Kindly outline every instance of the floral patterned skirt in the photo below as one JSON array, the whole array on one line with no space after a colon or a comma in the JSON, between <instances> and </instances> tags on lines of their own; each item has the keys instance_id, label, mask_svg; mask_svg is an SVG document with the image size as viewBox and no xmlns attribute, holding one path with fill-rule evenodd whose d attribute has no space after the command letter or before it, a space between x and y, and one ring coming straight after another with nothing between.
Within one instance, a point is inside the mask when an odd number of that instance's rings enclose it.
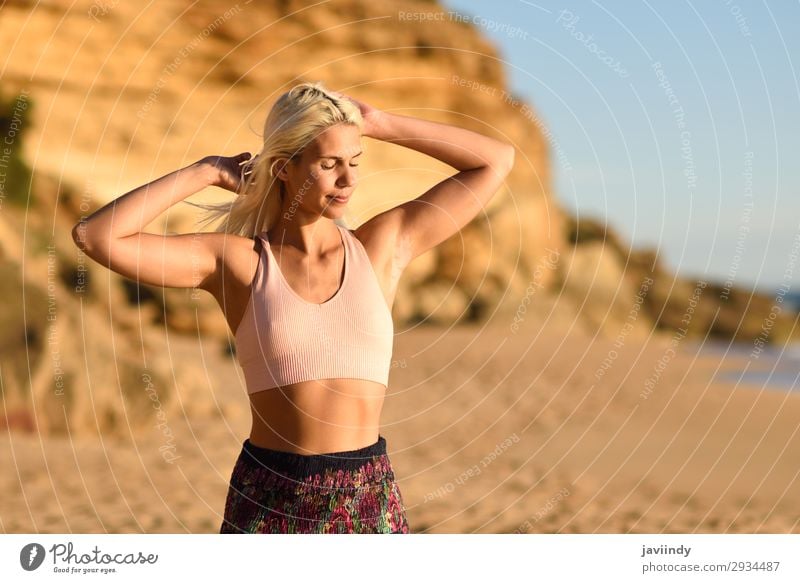
<instances>
[{"instance_id":1,"label":"floral patterned skirt","mask_svg":"<svg viewBox=\"0 0 800 583\"><path fill-rule=\"evenodd\" d=\"M306 533L310 534L335 533L410 533L403 500L386 449L386 439L379 435L378 442L355 450L309 455L298 454L255 446L246 439L232 472L220 533Z\"/></svg>"}]
</instances>

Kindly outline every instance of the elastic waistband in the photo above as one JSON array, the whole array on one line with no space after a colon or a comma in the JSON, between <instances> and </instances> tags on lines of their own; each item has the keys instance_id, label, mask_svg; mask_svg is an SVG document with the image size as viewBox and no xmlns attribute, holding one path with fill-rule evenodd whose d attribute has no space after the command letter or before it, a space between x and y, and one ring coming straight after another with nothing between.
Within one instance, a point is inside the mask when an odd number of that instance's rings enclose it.
<instances>
[{"instance_id":1,"label":"elastic waistband","mask_svg":"<svg viewBox=\"0 0 800 583\"><path fill-rule=\"evenodd\" d=\"M327 469L351 471L360 469L374 457L387 456L386 439L380 434L378 440L374 443L359 449L310 455L301 454L271 449L253 445L248 438L244 442L241 457L243 461L269 468L291 477L303 477L322 472Z\"/></svg>"}]
</instances>

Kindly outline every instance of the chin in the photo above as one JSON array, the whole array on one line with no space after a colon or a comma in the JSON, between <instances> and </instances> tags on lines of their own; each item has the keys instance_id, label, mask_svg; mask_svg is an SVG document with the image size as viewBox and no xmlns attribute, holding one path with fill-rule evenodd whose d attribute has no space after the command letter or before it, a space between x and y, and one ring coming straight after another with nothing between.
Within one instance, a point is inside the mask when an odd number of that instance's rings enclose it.
<instances>
[{"instance_id":1,"label":"chin","mask_svg":"<svg viewBox=\"0 0 800 583\"><path fill-rule=\"evenodd\" d=\"M342 217L344 214L344 209L345 205L338 205L335 207L332 205L321 209L320 215L328 218L335 219Z\"/></svg>"}]
</instances>

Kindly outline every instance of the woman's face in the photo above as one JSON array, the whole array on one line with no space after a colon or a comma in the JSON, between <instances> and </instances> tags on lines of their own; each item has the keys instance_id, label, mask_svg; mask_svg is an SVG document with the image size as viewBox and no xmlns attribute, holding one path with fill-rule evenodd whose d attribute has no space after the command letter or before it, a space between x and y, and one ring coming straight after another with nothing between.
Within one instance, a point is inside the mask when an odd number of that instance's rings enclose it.
<instances>
[{"instance_id":1,"label":"woman's face","mask_svg":"<svg viewBox=\"0 0 800 583\"><path fill-rule=\"evenodd\" d=\"M358 176L358 168L361 152L361 133L357 126L350 124L338 124L325 130L305 148L301 156L292 160L278 173L278 177L284 179L287 188L282 211L286 219L286 213L303 212L310 215L321 215L333 219L342 216L344 209L356 187Z\"/></svg>"}]
</instances>

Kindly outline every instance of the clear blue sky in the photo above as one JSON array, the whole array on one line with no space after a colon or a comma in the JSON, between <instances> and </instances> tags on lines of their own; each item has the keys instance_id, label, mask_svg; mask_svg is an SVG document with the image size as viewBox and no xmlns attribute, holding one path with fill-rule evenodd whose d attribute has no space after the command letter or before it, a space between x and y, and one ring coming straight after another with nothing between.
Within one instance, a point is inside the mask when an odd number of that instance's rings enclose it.
<instances>
[{"instance_id":1,"label":"clear blue sky","mask_svg":"<svg viewBox=\"0 0 800 583\"><path fill-rule=\"evenodd\" d=\"M783 283L796 292L800 286L800 257L796 256L800 234L800 75L800 42L796 33L800 20L800 3L714 0L710 2L592 1L554 2L445 0L445 8L466 15L496 45L506 66L512 91L528 101L552 132L550 140L556 199L572 212L605 220L632 244L657 246L667 267L684 275L770 291Z\"/></svg>"}]
</instances>

